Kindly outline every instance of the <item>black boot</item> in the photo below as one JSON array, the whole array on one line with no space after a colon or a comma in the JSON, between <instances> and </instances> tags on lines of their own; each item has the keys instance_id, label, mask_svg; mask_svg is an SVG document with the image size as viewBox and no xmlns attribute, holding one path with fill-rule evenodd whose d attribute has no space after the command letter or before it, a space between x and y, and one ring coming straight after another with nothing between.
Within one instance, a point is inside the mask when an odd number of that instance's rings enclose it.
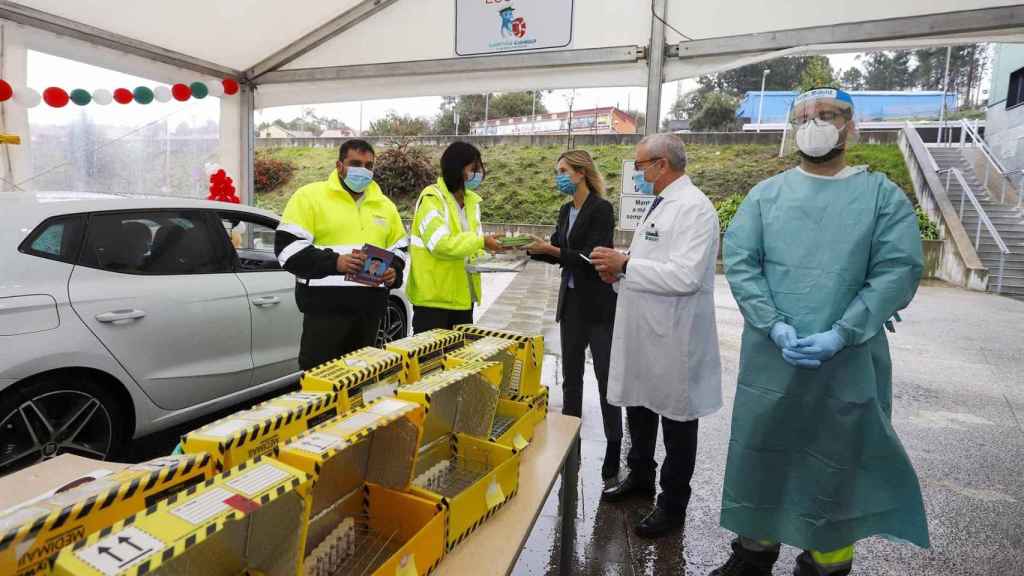
<instances>
[{"instance_id":1,"label":"black boot","mask_svg":"<svg viewBox=\"0 0 1024 576\"><path fill-rule=\"evenodd\" d=\"M661 507L656 505L652 511L646 516L635 526L634 531L637 535L643 538L657 538L665 535L681 527L685 524L685 510L680 513L674 514Z\"/></svg>"},{"instance_id":2,"label":"black boot","mask_svg":"<svg viewBox=\"0 0 1024 576\"><path fill-rule=\"evenodd\" d=\"M773 564L777 561L779 553L779 547L761 552L750 551L742 547L739 538L735 538L731 544L733 552L731 556L725 564L711 572L708 576L771 576Z\"/></svg>"},{"instance_id":3,"label":"black boot","mask_svg":"<svg viewBox=\"0 0 1024 576\"><path fill-rule=\"evenodd\" d=\"M852 570L852 566L846 566L830 571L826 570L817 564L813 559L810 553L805 551L798 556L796 560L796 564L793 571L793 576L848 576Z\"/></svg>"},{"instance_id":4,"label":"black boot","mask_svg":"<svg viewBox=\"0 0 1024 576\"><path fill-rule=\"evenodd\" d=\"M620 469L620 462L621 442L608 442L606 446L606 451L602 466L602 479L607 480L618 476Z\"/></svg>"},{"instance_id":5,"label":"black boot","mask_svg":"<svg viewBox=\"0 0 1024 576\"><path fill-rule=\"evenodd\" d=\"M641 496L647 498L652 498L655 494L654 479L642 479L634 473L630 472L625 479L605 489L602 493L602 500L608 502L618 502L626 500L634 496Z\"/></svg>"}]
</instances>

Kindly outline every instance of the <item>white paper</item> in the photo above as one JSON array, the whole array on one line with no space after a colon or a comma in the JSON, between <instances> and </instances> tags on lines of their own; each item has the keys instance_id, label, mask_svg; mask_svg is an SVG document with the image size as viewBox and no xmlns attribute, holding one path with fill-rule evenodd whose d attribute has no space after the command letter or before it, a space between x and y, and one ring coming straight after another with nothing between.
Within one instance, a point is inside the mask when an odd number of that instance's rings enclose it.
<instances>
[{"instance_id":1,"label":"white paper","mask_svg":"<svg viewBox=\"0 0 1024 576\"><path fill-rule=\"evenodd\" d=\"M110 576L116 575L142 562L155 553L165 549L165 543L135 526L129 526L100 540L95 544L75 551L75 555L81 560L103 574Z\"/></svg>"},{"instance_id":2,"label":"white paper","mask_svg":"<svg viewBox=\"0 0 1024 576\"><path fill-rule=\"evenodd\" d=\"M224 501L235 495L220 486L212 489L193 499L175 508L171 509L170 513L193 525L201 525L213 518L229 510L230 506Z\"/></svg>"},{"instance_id":3,"label":"white paper","mask_svg":"<svg viewBox=\"0 0 1024 576\"><path fill-rule=\"evenodd\" d=\"M227 486L250 497L258 496L270 488L292 477L289 473L270 464L262 464L226 482Z\"/></svg>"}]
</instances>

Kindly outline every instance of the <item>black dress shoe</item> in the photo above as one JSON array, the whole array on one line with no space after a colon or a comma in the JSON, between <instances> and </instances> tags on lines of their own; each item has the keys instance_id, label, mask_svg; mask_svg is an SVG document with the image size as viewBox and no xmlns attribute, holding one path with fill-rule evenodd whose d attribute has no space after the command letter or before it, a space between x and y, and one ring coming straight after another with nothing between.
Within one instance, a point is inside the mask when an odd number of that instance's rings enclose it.
<instances>
[{"instance_id":1,"label":"black dress shoe","mask_svg":"<svg viewBox=\"0 0 1024 576\"><path fill-rule=\"evenodd\" d=\"M778 547L760 552L747 550L740 545L739 539L734 539L731 545L733 550L732 554L725 564L711 572L708 576L771 576L773 567L779 555Z\"/></svg>"},{"instance_id":2,"label":"black dress shoe","mask_svg":"<svg viewBox=\"0 0 1024 576\"><path fill-rule=\"evenodd\" d=\"M637 535L643 538L657 538L683 526L685 522L685 512L681 513L673 513L664 509L659 506L655 506L653 510L635 526L634 530Z\"/></svg>"},{"instance_id":3,"label":"black dress shoe","mask_svg":"<svg viewBox=\"0 0 1024 576\"><path fill-rule=\"evenodd\" d=\"M602 466L602 479L607 480L618 476L620 469L620 464L621 442L608 442L606 446L606 451Z\"/></svg>"},{"instance_id":4,"label":"black dress shoe","mask_svg":"<svg viewBox=\"0 0 1024 576\"><path fill-rule=\"evenodd\" d=\"M652 499L655 494L655 489L653 480L642 480L631 472L625 479L605 489L602 493L602 500L609 502L618 502L623 501L635 495Z\"/></svg>"}]
</instances>

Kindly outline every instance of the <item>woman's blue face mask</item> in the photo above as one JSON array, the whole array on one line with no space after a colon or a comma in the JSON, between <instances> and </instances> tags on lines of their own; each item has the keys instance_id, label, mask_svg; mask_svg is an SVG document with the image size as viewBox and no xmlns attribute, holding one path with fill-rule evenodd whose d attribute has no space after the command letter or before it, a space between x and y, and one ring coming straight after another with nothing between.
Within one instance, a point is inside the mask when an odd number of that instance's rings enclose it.
<instances>
[{"instance_id":1,"label":"woman's blue face mask","mask_svg":"<svg viewBox=\"0 0 1024 576\"><path fill-rule=\"evenodd\" d=\"M558 173L555 178L558 189L562 194L569 195L575 194L577 187L576 183L573 182L570 176L566 173Z\"/></svg>"},{"instance_id":2,"label":"woman's blue face mask","mask_svg":"<svg viewBox=\"0 0 1024 576\"><path fill-rule=\"evenodd\" d=\"M465 182L466 189L471 190L475 190L479 188L483 182L484 176L482 172L478 171L472 173L471 177Z\"/></svg>"}]
</instances>

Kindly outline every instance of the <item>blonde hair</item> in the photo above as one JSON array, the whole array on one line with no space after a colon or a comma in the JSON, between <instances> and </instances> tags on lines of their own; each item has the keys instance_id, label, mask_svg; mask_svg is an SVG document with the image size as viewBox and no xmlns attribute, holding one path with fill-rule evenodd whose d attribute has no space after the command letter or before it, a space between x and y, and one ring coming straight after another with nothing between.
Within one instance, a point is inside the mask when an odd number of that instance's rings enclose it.
<instances>
[{"instance_id":1,"label":"blonde hair","mask_svg":"<svg viewBox=\"0 0 1024 576\"><path fill-rule=\"evenodd\" d=\"M578 172L582 173L587 184L588 189L593 193L599 196L605 196L605 187L603 179L596 167L592 158L589 153L583 150L571 150L565 152L560 155L556 164L562 160L566 161L568 165Z\"/></svg>"}]
</instances>

